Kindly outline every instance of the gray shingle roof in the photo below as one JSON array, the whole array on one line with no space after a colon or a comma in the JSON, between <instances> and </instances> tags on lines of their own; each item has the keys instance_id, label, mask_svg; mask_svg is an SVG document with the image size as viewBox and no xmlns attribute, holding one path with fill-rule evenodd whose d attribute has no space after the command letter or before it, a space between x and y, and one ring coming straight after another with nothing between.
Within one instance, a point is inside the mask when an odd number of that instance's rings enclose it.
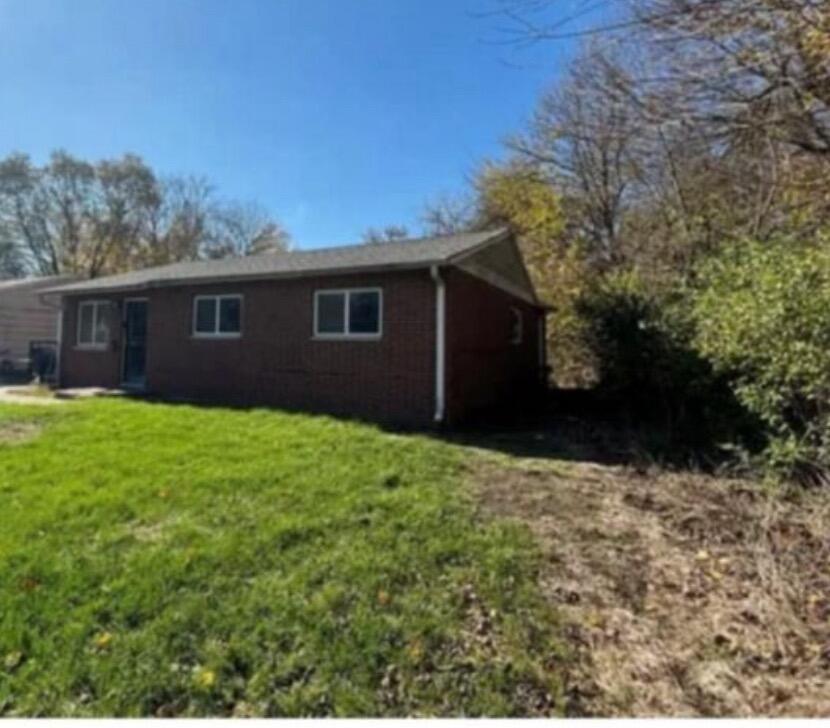
<instances>
[{"instance_id":1,"label":"gray shingle roof","mask_svg":"<svg viewBox=\"0 0 830 728\"><path fill-rule=\"evenodd\" d=\"M292 251L210 261L184 262L89 280L49 289L44 292L65 294L139 289L179 283L195 283L231 279L293 277L326 273L339 273L419 268L449 263L466 253L502 239L507 234L505 228L438 237L407 240L386 243L354 245L302 251Z\"/></svg>"}]
</instances>

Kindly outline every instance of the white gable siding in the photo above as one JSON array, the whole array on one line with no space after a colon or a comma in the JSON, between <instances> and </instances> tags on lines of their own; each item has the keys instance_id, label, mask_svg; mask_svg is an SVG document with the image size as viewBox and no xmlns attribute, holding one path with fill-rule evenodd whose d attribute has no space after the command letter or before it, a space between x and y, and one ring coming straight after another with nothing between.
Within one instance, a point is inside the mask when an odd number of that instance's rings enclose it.
<instances>
[{"instance_id":1,"label":"white gable siding","mask_svg":"<svg viewBox=\"0 0 830 728\"><path fill-rule=\"evenodd\" d=\"M508 292L530 303L536 303L535 293L520 252L514 239L510 237L500 242L488 246L458 262L458 267L466 272Z\"/></svg>"}]
</instances>

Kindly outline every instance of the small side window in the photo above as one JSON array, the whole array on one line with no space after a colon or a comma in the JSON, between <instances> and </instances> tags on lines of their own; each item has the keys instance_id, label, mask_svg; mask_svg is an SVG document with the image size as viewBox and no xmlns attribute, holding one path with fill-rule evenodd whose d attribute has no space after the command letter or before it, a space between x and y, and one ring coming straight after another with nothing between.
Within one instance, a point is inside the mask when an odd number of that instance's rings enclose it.
<instances>
[{"instance_id":1,"label":"small side window","mask_svg":"<svg viewBox=\"0 0 830 728\"><path fill-rule=\"evenodd\" d=\"M510 343L513 345L520 345L523 340L523 316L521 310L515 307L511 307L511 320Z\"/></svg>"}]
</instances>

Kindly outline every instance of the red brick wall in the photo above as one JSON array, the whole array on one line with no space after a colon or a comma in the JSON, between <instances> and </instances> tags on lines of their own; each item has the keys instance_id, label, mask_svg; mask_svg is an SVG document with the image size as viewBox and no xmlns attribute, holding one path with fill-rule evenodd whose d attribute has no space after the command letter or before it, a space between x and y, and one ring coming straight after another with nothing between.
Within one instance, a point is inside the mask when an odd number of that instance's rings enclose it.
<instances>
[{"instance_id":1,"label":"red brick wall","mask_svg":"<svg viewBox=\"0 0 830 728\"><path fill-rule=\"evenodd\" d=\"M152 289L144 295L148 298L147 391L161 395L252 405L261 404L369 418L405 424L426 424L432 419L434 403L434 286L427 271L388 274L296 279ZM313 293L319 288L381 287L383 291L383 335L380 340L358 341L314 340L313 335ZM121 359L120 326L113 326L113 342L106 352L83 351L74 347L77 303L92 297L79 297L67 300L61 380L64 386L119 386ZM235 339L201 339L192 337L192 311L194 295L243 294L242 337Z\"/></svg>"},{"instance_id":2,"label":"red brick wall","mask_svg":"<svg viewBox=\"0 0 830 728\"><path fill-rule=\"evenodd\" d=\"M147 391L157 395L249 405L266 405L359 417L412 425L427 425L433 422L435 371L435 287L427 271L157 288L138 295L148 298ZM452 423L506 402L514 402L538 383L538 309L463 272L452 268L444 273L447 284L447 414ZM383 337L376 341L335 341L313 339L313 293L319 288L382 287L383 291ZM111 296L111 342L105 351L89 351L75 347L78 301L102 299L99 295L67 298L64 314L61 383L65 387L93 386L118 387L121 381L121 310L124 296ZM243 294L242 337L234 339L202 339L192 337L193 296L217 294ZM522 309L524 329L521 346L510 345L511 306Z\"/></svg>"},{"instance_id":3,"label":"red brick wall","mask_svg":"<svg viewBox=\"0 0 830 728\"><path fill-rule=\"evenodd\" d=\"M538 389L541 379L539 360L539 319L543 314L541 310L458 269L452 269L444 275L447 282L447 401L450 420L454 422L484 414L490 410L520 405ZM521 311L523 331L521 344L511 344L513 306Z\"/></svg>"}]
</instances>

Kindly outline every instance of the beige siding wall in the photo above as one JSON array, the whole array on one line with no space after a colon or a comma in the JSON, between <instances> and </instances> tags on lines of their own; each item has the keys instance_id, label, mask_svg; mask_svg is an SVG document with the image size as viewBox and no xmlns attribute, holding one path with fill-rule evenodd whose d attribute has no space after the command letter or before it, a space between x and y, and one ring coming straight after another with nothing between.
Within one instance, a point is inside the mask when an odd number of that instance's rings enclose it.
<instances>
[{"instance_id":1,"label":"beige siding wall","mask_svg":"<svg viewBox=\"0 0 830 728\"><path fill-rule=\"evenodd\" d=\"M40 299L40 291L44 288L58 284L53 278L43 282L37 281L13 283L0 283L0 360L8 360L17 361L28 357L30 340L56 340L57 334L58 312L56 308L45 305Z\"/></svg>"}]
</instances>

